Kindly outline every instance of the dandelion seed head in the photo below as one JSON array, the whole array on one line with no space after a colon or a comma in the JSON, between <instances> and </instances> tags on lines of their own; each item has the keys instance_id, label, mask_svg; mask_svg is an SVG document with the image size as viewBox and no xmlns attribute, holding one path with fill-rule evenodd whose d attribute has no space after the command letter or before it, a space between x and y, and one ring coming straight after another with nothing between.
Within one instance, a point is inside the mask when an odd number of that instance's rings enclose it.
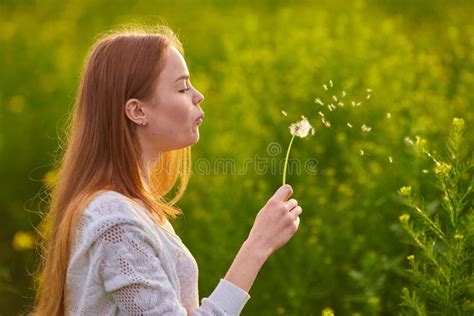
<instances>
[{"instance_id":1,"label":"dandelion seed head","mask_svg":"<svg viewBox=\"0 0 474 316\"><path fill-rule=\"evenodd\" d=\"M296 136L301 138L305 138L310 132L312 136L315 132L313 127L311 125L306 117L302 116L301 115L301 120L295 123L293 123L289 126L291 135Z\"/></svg>"}]
</instances>

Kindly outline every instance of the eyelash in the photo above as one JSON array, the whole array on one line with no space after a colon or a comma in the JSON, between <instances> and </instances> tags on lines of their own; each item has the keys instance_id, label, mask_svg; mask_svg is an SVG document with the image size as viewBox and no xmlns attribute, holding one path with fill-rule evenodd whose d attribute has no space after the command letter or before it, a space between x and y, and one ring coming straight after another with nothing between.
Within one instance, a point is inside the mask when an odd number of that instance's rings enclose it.
<instances>
[{"instance_id":1,"label":"eyelash","mask_svg":"<svg viewBox=\"0 0 474 316\"><path fill-rule=\"evenodd\" d=\"M186 89L179 90L179 92L184 93L189 90L190 90L190 88L186 88Z\"/></svg>"}]
</instances>

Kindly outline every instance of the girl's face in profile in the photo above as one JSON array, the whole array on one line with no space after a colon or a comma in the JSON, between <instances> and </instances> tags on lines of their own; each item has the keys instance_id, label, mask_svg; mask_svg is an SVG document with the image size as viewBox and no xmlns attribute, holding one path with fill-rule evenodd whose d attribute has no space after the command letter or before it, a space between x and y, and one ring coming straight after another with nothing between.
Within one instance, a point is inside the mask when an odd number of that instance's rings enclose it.
<instances>
[{"instance_id":1,"label":"girl's face in profile","mask_svg":"<svg viewBox=\"0 0 474 316\"><path fill-rule=\"evenodd\" d=\"M142 145L149 156L153 157L161 152L182 148L195 143L199 140L199 126L202 122L204 114L200 106L201 102L205 97L191 85L189 77L189 72L185 61L182 55L175 47L171 46L166 56L164 65L154 88L152 96L147 100L142 102L142 106L148 125L138 128L141 139Z\"/></svg>"}]
</instances>

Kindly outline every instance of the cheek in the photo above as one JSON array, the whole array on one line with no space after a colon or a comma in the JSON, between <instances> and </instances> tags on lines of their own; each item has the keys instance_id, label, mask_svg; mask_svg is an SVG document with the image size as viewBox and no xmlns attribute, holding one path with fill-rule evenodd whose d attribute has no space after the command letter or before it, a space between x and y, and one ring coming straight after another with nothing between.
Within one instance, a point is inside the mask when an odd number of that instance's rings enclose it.
<instances>
[{"instance_id":1,"label":"cheek","mask_svg":"<svg viewBox=\"0 0 474 316\"><path fill-rule=\"evenodd\" d=\"M174 120L181 123L188 122L188 123L192 121L193 110L189 100L187 100L187 98L184 94L179 96L181 96L182 97L176 99L174 103L170 108L173 119Z\"/></svg>"},{"instance_id":2,"label":"cheek","mask_svg":"<svg viewBox=\"0 0 474 316\"><path fill-rule=\"evenodd\" d=\"M179 98L172 101L175 102L169 102L166 107L161 108L161 112L159 109L155 115L157 118L157 123L156 128L160 129L164 128L164 131L168 134L179 131L184 129L188 129L193 122L193 114L192 107L186 102Z\"/></svg>"}]
</instances>

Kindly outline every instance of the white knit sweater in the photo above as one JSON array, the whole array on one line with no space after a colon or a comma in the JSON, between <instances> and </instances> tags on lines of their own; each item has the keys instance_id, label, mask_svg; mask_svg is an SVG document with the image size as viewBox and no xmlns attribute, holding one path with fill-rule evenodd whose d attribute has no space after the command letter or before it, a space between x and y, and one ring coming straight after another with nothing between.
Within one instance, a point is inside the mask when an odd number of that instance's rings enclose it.
<instances>
[{"instance_id":1,"label":"white knit sweater","mask_svg":"<svg viewBox=\"0 0 474 316\"><path fill-rule=\"evenodd\" d=\"M245 290L222 278L210 296L202 299L202 303L199 307L198 284L198 268L195 259L167 221L166 228L155 224L146 210L139 204L123 195L113 191L106 191L93 198L86 208L79 223L68 267L66 285L66 315L239 315L250 296Z\"/></svg>"}]
</instances>

